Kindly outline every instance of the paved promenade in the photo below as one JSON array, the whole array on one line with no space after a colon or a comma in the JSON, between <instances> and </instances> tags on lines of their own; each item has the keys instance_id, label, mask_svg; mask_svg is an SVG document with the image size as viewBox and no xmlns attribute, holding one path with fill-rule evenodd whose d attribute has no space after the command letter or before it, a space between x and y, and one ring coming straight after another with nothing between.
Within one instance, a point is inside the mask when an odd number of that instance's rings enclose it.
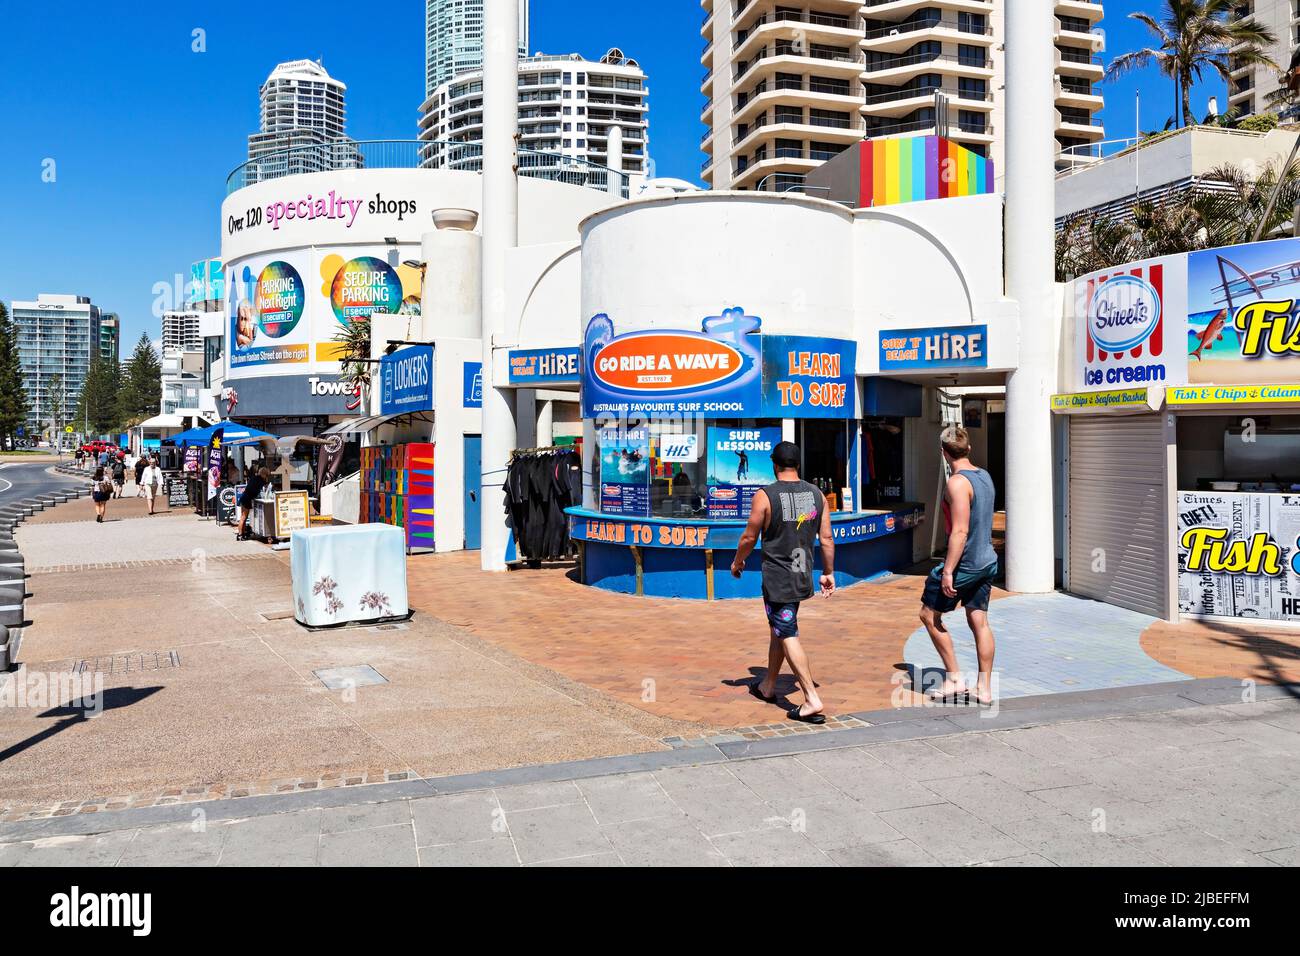
<instances>
[{"instance_id":1,"label":"paved promenade","mask_svg":"<svg viewBox=\"0 0 1300 956\"><path fill-rule=\"evenodd\" d=\"M827 866L883 865L1096 866L1267 866L1300 864L1300 798L1293 787L1300 765L1300 688L1261 688L1258 701L1243 703L1241 683L1219 679L1008 701L996 718L963 709L921 709L857 715L871 726L840 732L361 788L64 817L0 826L0 866L300 865Z\"/></svg>"}]
</instances>

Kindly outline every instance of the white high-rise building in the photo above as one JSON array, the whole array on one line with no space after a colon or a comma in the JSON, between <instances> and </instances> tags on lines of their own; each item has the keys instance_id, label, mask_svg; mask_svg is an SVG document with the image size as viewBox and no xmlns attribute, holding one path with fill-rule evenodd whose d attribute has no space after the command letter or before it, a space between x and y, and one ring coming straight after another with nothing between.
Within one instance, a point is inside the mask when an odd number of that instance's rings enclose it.
<instances>
[{"instance_id":1,"label":"white high-rise building","mask_svg":"<svg viewBox=\"0 0 1300 956\"><path fill-rule=\"evenodd\" d=\"M1005 126L1004 0L701 0L705 105L701 118L707 128L700 147L707 154L701 176L712 188L782 190L801 184L806 173L861 139L940 134L994 160L997 175L1001 177ZM1055 20L1058 167L1090 161L1105 133L1099 121L1102 35L1094 30L1104 14L1099 0L1053 0Z\"/></svg>"},{"instance_id":2,"label":"white high-rise building","mask_svg":"<svg viewBox=\"0 0 1300 956\"><path fill-rule=\"evenodd\" d=\"M345 84L331 76L319 62L305 59L279 63L260 87L260 131L248 137L248 164L245 183L265 180L293 174L361 166L356 144L346 136Z\"/></svg>"},{"instance_id":3,"label":"white high-rise building","mask_svg":"<svg viewBox=\"0 0 1300 956\"><path fill-rule=\"evenodd\" d=\"M199 311L167 311L162 314L162 352L203 350L203 338L200 328L203 313Z\"/></svg>"},{"instance_id":4,"label":"white high-rise building","mask_svg":"<svg viewBox=\"0 0 1300 956\"><path fill-rule=\"evenodd\" d=\"M648 90L645 73L636 61L615 47L595 62L578 55L535 55L519 61L520 172L525 175L544 175L543 165L573 160L574 177L582 176L583 161L620 170L632 176L648 175ZM480 169L483 128L483 79L481 70L460 75L438 87L421 106L420 139L429 142L424 165L436 168ZM609 156L609 129L616 124L622 131L621 156L615 159Z\"/></svg>"},{"instance_id":5,"label":"white high-rise building","mask_svg":"<svg viewBox=\"0 0 1300 956\"><path fill-rule=\"evenodd\" d=\"M459 74L480 69L483 55L484 0L426 0L426 99L441 85ZM528 0L520 0L519 43L519 56L525 57L528 47L529 7Z\"/></svg>"},{"instance_id":6,"label":"white high-rise building","mask_svg":"<svg viewBox=\"0 0 1300 956\"><path fill-rule=\"evenodd\" d=\"M92 350L100 348L101 311L85 296L40 293L36 301L13 301L9 310L17 332L17 343L23 383L29 408L27 425L31 429L57 424L61 426L71 423L89 368ZM51 389L52 379L56 385L60 379L63 385L57 392Z\"/></svg>"},{"instance_id":7,"label":"white high-rise building","mask_svg":"<svg viewBox=\"0 0 1300 956\"><path fill-rule=\"evenodd\" d=\"M1277 41L1264 51L1282 70L1265 65L1242 65L1234 62L1230 63L1231 75L1229 82L1228 106L1237 110L1239 117L1268 112L1279 112L1287 119L1293 119L1300 111L1295 106L1276 102L1272 96L1280 89L1281 71L1289 66L1292 55L1300 45L1300 3L1295 0L1241 0L1236 6L1234 14L1237 18L1253 17L1256 23L1273 33Z\"/></svg>"}]
</instances>

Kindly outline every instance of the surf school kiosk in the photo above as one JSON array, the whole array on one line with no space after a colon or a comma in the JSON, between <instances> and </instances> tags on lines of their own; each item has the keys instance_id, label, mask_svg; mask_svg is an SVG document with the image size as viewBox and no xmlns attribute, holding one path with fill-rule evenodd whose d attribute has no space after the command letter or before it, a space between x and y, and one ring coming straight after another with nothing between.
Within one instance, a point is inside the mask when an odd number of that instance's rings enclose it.
<instances>
[{"instance_id":1,"label":"surf school kiosk","mask_svg":"<svg viewBox=\"0 0 1300 956\"><path fill-rule=\"evenodd\" d=\"M836 547L835 575L839 586L848 586L912 562L912 529L920 522L921 508L912 504L879 511L856 510L858 468L856 342L841 339L765 333L761 317L733 307L702 318L697 328L621 330L612 316L599 313L588 322L583 343L582 398L584 421L590 435L588 496L582 508L569 509L571 538L580 544L580 574L585 584L623 593L694 599L750 598L761 596L761 553L755 551L739 581L729 571L756 491L774 480L770 456L775 443L788 439L799 443L803 456L801 475L822 490L831 511Z\"/></svg>"}]
</instances>

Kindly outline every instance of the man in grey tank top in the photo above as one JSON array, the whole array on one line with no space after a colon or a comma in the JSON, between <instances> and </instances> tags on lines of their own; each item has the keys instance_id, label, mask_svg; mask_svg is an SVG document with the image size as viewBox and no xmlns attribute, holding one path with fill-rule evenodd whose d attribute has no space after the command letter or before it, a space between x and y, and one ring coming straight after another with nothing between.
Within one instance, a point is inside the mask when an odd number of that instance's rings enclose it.
<instances>
[{"instance_id":1,"label":"man in grey tank top","mask_svg":"<svg viewBox=\"0 0 1300 956\"><path fill-rule=\"evenodd\" d=\"M798 478L799 448L791 442L780 442L773 448L772 459L776 481L755 493L748 524L739 542L731 570L734 577L739 578L761 535L763 596L770 635L768 668L764 677L750 687L750 692L766 702L775 701L775 685L784 661L788 661L806 701L788 711L788 718L812 724L824 724L823 705L811 675L808 659L799 641L798 616L799 604L813 596L814 547L819 545L823 563L819 582L822 594L828 598L835 592L833 530L823 494L813 485Z\"/></svg>"},{"instance_id":2,"label":"man in grey tank top","mask_svg":"<svg viewBox=\"0 0 1300 956\"><path fill-rule=\"evenodd\" d=\"M937 699L967 698L971 693L958 667L950 632L943 626L942 615L962 604L976 642L979 672L973 699L984 706L993 703L991 683L995 643L987 612L998 564L992 541L995 489L990 475L970 462L970 441L966 430L957 424L946 427L940 437L943 454L951 470L944 497L944 512L948 525L948 545L944 564L935 568L927 578L919 616L941 658L946 672L942 687L930 695Z\"/></svg>"}]
</instances>

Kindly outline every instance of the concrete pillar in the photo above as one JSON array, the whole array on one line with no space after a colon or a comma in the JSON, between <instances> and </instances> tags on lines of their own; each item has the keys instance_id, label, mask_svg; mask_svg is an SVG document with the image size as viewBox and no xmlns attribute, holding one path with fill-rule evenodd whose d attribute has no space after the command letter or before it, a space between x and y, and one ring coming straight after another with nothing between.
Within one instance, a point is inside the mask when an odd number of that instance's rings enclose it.
<instances>
[{"instance_id":1,"label":"concrete pillar","mask_svg":"<svg viewBox=\"0 0 1300 956\"><path fill-rule=\"evenodd\" d=\"M482 259L483 319L482 500L500 502L510 453L516 445L515 409L511 390L497 388L493 348L495 339L506 331L507 252L518 245L518 188L517 173L519 0L485 0L483 80L484 85ZM505 571L505 557L509 534L501 508L484 506L481 510L481 568L488 571Z\"/></svg>"},{"instance_id":2,"label":"concrete pillar","mask_svg":"<svg viewBox=\"0 0 1300 956\"><path fill-rule=\"evenodd\" d=\"M1008 377L1006 427L1007 586L1014 591L1030 593L1050 592L1054 587L1053 498L1050 396L1058 383L1058 352L1055 339L1059 327L1054 282L1054 164L1056 148L1054 100L1054 12L1050 3L1020 2L1005 4L1006 60L1006 276L1008 296L1018 302L1020 313L1020 358L1018 368Z\"/></svg>"},{"instance_id":3,"label":"concrete pillar","mask_svg":"<svg viewBox=\"0 0 1300 956\"><path fill-rule=\"evenodd\" d=\"M554 400L545 399L539 402L536 412L536 446L541 447L550 447L554 440L553 430L554 420Z\"/></svg>"},{"instance_id":4,"label":"concrete pillar","mask_svg":"<svg viewBox=\"0 0 1300 956\"><path fill-rule=\"evenodd\" d=\"M623 169L623 133L620 125L615 122L611 122L608 128L607 151L607 166L612 172L607 183L608 191L617 198L622 199Z\"/></svg>"},{"instance_id":5,"label":"concrete pillar","mask_svg":"<svg viewBox=\"0 0 1300 956\"><path fill-rule=\"evenodd\" d=\"M540 434L537 428L538 415L537 410L539 405L536 389L515 389L516 426L518 447L536 447L548 445L550 442L539 440Z\"/></svg>"},{"instance_id":6,"label":"concrete pillar","mask_svg":"<svg viewBox=\"0 0 1300 956\"><path fill-rule=\"evenodd\" d=\"M477 214L462 210L438 210L434 215L436 230L422 235L422 262L426 265L422 295L422 339L438 337L480 339L482 335L482 238L472 231L477 221ZM453 220L447 213L465 213L461 220Z\"/></svg>"}]
</instances>

